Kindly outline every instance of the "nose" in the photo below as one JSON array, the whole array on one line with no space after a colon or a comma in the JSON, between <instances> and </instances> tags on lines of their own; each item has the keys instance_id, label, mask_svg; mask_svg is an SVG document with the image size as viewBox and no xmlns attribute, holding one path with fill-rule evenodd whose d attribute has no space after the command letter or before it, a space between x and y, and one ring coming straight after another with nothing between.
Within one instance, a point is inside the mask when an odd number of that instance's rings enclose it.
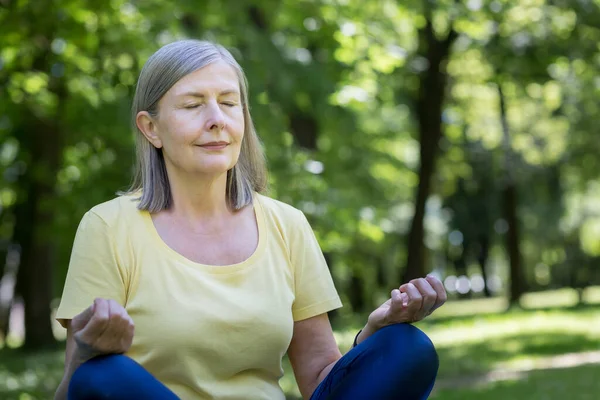
<instances>
[{"instance_id":1,"label":"nose","mask_svg":"<svg viewBox=\"0 0 600 400\"><path fill-rule=\"evenodd\" d=\"M210 131L222 131L225 127L225 117L222 111L217 104L211 104L208 111L208 117L206 121L206 129Z\"/></svg>"}]
</instances>

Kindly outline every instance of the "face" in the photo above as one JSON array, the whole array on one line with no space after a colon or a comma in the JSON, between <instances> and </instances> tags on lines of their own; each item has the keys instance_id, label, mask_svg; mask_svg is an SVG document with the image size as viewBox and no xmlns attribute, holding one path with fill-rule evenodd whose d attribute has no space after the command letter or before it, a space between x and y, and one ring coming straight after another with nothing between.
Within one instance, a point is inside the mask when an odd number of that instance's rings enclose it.
<instances>
[{"instance_id":1,"label":"face","mask_svg":"<svg viewBox=\"0 0 600 400\"><path fill-rule=\"evenodd\" d=\"M238 78L234 68L222 60L211 64L184 77L171 87L159 102L158 117L152 117L139 113L138 118L138 125L150 142L156 147L162 149L168 169L174 169L189 174L199 174L217 176L225 173L237 163L244 134L244 117Z\"/></svg>"}]
</instances>

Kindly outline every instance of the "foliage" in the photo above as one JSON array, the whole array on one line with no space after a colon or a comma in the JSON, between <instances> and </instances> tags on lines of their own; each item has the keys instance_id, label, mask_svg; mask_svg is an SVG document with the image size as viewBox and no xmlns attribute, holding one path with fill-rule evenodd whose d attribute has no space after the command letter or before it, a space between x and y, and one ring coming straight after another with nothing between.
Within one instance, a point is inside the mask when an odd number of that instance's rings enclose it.
<instances>
[{"instance_id":1,"label":"foliage","mask_svg":"<svg viewBox=\"0 0 600 400\"><path fill-rule=\"evenodd\" d=\"M146 58L161 45L184 36L217 40L232 49L249 77L253 118L266 149L270 168L271 195L305 210L327 255L340 293L356 312L370 308L398 284L407 255L416 250L405 245L414 212L422 148L440 147L424 214L426 269L444 276L476 273L482 235L489 243L488 276L507 282L506 224L500 194L506 182L504 159L508 157L518 194L517 213L522 233L520 248L527 287L537 289L570 285L581 286L600 279L596 261L600 255L600 225L598 161L599 142L593 132L600 84L596 72L600 57L597 1L534 0L412 1L265 1L157 1L4 0L0 2L0 168L0 237L3 243L20 241L17 226L35 243L51 245L46 268L54 272L53 298L60 295L75 229L83 213L93 205L106 200L129 184L133 152L133 138L129 124L129 107L137 75ZM443 135L437 144L419 136L417 103L421 78L429 67L419 35L430 20L435 37L441 40L454 30L457 34L444 69L449 77L442 111ZM498 84L504 89L511 142L503 140L499 113ZM31 200L40 217L30 224L19 213L19 207ZM51 189L36 196L36 186ZM493 293L504 293L501 285Z\"/></svg>"}]
</instances>

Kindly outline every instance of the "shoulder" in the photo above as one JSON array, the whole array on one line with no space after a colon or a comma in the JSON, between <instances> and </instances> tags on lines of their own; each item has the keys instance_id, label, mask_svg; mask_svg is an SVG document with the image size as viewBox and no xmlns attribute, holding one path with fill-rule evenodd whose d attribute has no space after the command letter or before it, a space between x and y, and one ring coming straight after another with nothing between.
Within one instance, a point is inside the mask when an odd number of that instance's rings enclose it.
<instances>
[{"instance_id":1,"label":"shoulder","mask_svg":"<svg viewBox=\"0 0 600 400\"><path fill-rule=\"evenodd\" d=\"M299 209L289 204L262 194L256 194L256 199L263 210L266 217L273 220L286 225L288 224L293 226L299 223L305 223L306 218L303 212Z\"/></svg>"},{"instance_id":2,"label":"shoulder","mask_svg":"<svg viewBox=\"0 0 600 400\"><path fill-rule=\"evenodd\" d=\"M306 245L307 243L315 241L315 234L304 212L297 208L284 202L262 195L258 195L257 199L262 209L269 228L272 232L277 232L278 234L289 247L298 248Z\"/></svg>"},{"instance_id":3,"label":"shoulder","mask_svg":"<svg viewBox=\"0 0 600 400\"><path fill-rule=\"evenodd\" d=\"M134 217L140 214L141 211L137 209L138 201L138 197L133 195L122 195L96 205L89 209L83 219L96 220L105 224L109 227L116 227L120 225L131 223Z\"/></svg>"}]
</instances>

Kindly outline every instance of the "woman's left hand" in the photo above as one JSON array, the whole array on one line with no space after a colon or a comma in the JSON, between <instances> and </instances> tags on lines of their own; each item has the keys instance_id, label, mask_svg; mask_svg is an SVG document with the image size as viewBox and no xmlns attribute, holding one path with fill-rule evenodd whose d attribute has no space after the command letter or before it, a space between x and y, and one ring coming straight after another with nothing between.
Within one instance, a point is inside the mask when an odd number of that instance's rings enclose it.
<instances>
[{"instance_id":1,"label":"woman's left hand","mask_svg":"<svg viewBox=\"0 0 600 400\"><path fill-rule=\"evenodd\" d=\"M414 279L407 283L392 291L391 298L384 303L370 314L367 325L368 330L375 331L385 326L398 323L412 323L422 320L446 302L447 298L446 292L441 281L433 276L430 275L425 278Z\"/></svg>"}]
</instances>

